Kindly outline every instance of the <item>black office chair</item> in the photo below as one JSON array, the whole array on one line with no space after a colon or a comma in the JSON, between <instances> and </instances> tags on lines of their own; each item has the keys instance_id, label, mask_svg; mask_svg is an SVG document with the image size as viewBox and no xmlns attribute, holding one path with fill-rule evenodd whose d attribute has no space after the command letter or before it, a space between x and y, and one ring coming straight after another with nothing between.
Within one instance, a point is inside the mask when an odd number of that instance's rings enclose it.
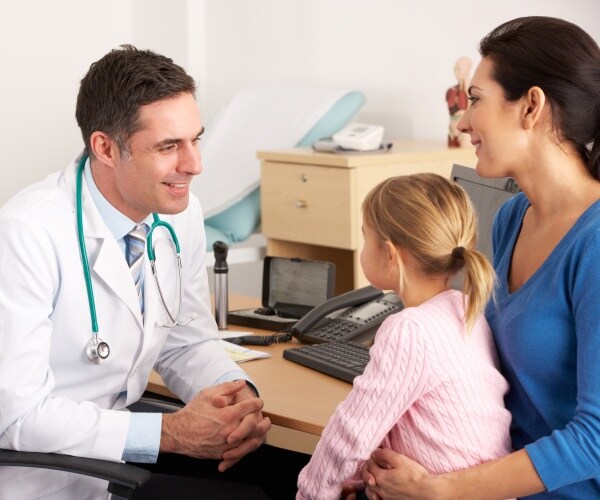
<instances>
[{"instance_id":1,"label":"black office chair","mask_svg":"<svg viewBox=\"0 0 600 500\"><path fill-rule=\"evenodd\" d=\"M0 466L34 467L64 471L95 477L109 482L107 490L115 497L127 499L131 498L135 489L143 485L149 480L151 473L145 469L125 463L53 453L27 452L0 449ZM152 394L147 394L136 403L130 407L131 411L145 412L149 411L167 413L173 412L182 407L181 403L170 398L165 398Z\"/></svg>"},{"instance_id":2,"label":"black office chair","mask_svg":"<svg viewBox=\"0 0 600 500\"><path fill-rule=\"evenodd\" d=\"M69 455L50 453L26 452L0 449L0 466L34 467L64 471L91 476L109 481L108 491L119 498L129 499L133 494L134 489L141 486L147 482L151 475L149 471L129 464L96 459L77 457Z\"/></svg>"}]
</instances>

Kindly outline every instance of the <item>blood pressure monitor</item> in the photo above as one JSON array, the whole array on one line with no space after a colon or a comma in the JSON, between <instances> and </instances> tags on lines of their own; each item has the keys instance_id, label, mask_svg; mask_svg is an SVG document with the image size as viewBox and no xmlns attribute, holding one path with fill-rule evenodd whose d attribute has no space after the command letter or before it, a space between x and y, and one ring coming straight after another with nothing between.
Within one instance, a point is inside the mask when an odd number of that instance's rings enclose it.
<instances>
[{"instance_id":1,"label":"blood pressure monitor","mask_svg":"<svg viewBox=\"0 0 600 500\"><path fill-rule=\"evenodd\" d=\"M333 135L333 142L343 148L353 150L364 151L377 150L381 145L384 131L383 127L378 125L356 123L347 126L337 133Z\"/></svg>"}]
</instances>

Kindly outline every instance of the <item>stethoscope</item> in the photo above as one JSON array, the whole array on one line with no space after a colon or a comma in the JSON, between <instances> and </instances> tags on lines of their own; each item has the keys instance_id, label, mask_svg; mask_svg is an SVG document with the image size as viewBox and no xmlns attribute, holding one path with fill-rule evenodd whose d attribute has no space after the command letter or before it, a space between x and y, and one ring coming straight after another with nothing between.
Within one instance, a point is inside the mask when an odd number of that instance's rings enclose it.
<instances>
[{"instance_id":1,"label":"stethoscope","mask_svg":"<svg viewBox=\"0 0 600 500\"><path fill-rule=\"evenodd\" d=\"M182 266L179 243L173 227L167 222L160 220L157 214L153 213L153 222L146 238L148 256L161 302L170 322L159 326L168 327L181 326L188 324L195 317L192 316L185 320L181 319L183 295L182 274ZM100 364L110 355L110 348L107 342L98 337L98 324L90 270L83 231L82 184L83 172L88 155L83 155L78 166L76 180L76 211L78 238L87 293L92 329L92 337L86 344L85 352L90 362L94 364ZM156 257L152 242L154 230L159 227L164 227L170 234L175 251L177 263L177 275L179 295L178 307L174 315L170 310L166 303L159 281L156 268Z\"/></svg>"}]
</instances>

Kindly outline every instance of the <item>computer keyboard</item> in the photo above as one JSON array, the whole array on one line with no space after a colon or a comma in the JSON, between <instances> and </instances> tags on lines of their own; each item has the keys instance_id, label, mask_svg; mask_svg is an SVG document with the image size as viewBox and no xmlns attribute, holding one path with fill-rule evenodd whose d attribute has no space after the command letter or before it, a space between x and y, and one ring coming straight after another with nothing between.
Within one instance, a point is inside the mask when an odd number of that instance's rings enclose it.
<instances>
[{"instance_id":1,"label":"computer keyboard","mask_svg":"<svg viewBox=\"0 0 600 500\"><path fill-rule=\"evenodd\" d=\"M336 341L317 344L312 344L295 348L288 348L283 351L283 357L289 360L302 365L351 383L355 377L363 373L365 367L369 360L369 348L361 344L347 341Z\"/></svg>"}]
</instances>

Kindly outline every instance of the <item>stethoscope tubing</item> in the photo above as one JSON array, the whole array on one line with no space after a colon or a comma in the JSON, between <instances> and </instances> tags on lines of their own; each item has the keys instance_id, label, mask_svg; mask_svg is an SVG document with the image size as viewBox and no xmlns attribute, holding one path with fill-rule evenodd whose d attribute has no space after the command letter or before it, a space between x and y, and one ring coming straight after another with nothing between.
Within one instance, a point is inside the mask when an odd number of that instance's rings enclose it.
<instances>
[{"instance_id":1,"label":"stethoscope tubing","mask_svg":"<svg viewBox=\"0 0 600 500\"><path fill-rule=\"evenodd\" d=\"M148 256L159 294L162 303L171 323L163 326L170 327L187 324L194 318L192 317L185 321L181 321L182 300L183 296L182 273L182 267L179 242L173 227L167 222L160 220L159 215L153 212L153 222L146 238ZM91 322L92 338L86 346L86 353L92 363L98 364L105 359L110 351L107 343L98 338L99 329L92 281L83 228L82 185L83 172L88 156L84 154L78 165L76 175L76 214L78 241L86 287ZM175 249L177 260L179 288L179 307L176 314L172 314L167 305L158 278L156 268L156 257L152 243L153 233L157 227L164 227L170 234ZM105 356L99 353L98 345L107 350Z\"/></svg>"},{"instance_id":2,"label":"stethoscope tubing","mask_svg":"<svg viewBox=\"0 0 600 500\"><path fill-rule=\"evenodd\" d=\"M88 298L88 303L91 321L91 326L94 337L96 337L99 331L91 275L83 231L83 218L82 195L82 180L85 163L87 159L87 155L83 155L78 166L76 180L76 208L77 224L78 240L82 263L83 270Z\"/></svg>"}]
</instances>

